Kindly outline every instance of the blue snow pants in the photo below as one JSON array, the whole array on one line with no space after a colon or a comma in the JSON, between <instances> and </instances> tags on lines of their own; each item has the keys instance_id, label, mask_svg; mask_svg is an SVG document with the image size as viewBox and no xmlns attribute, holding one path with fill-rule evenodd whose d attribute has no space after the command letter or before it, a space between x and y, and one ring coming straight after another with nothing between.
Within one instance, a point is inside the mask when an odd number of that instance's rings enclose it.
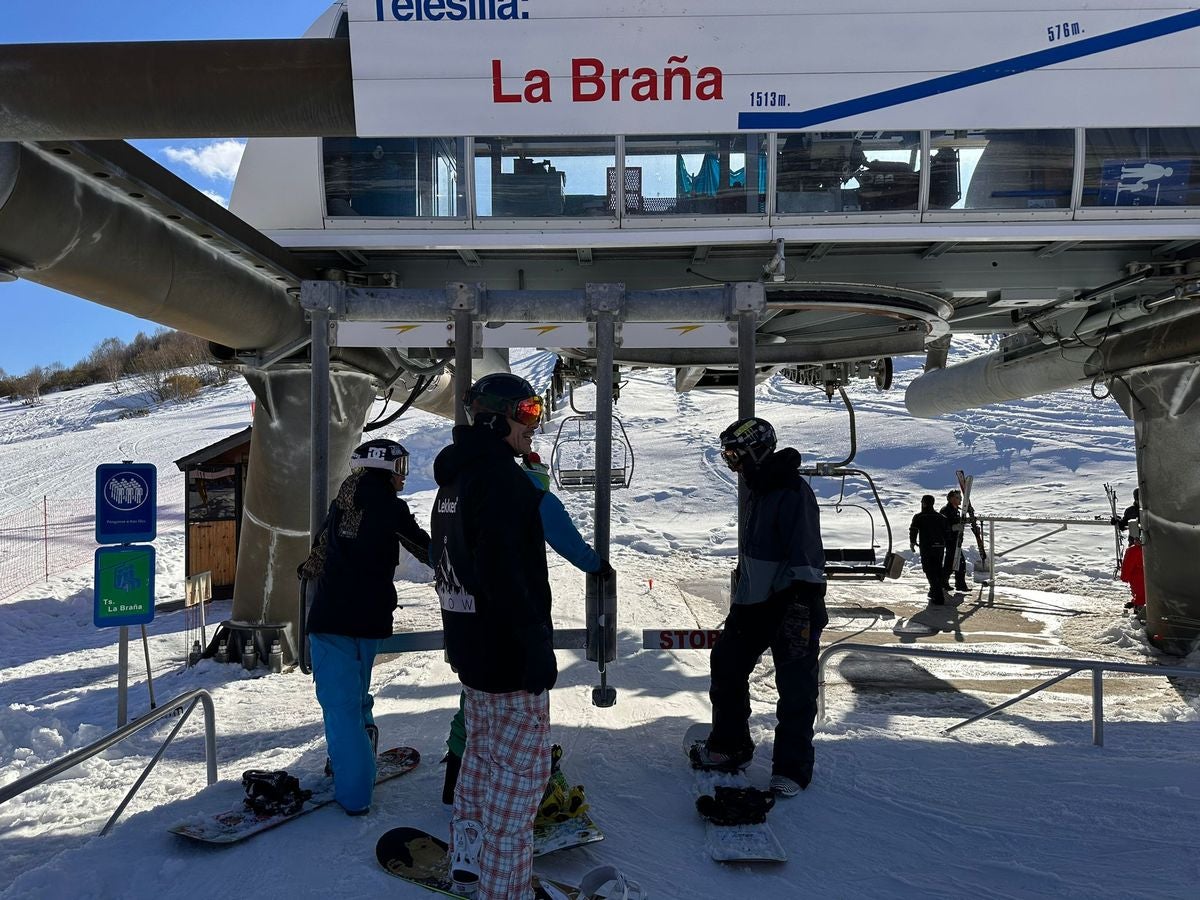
<instances>
[{"instance_id":1,"label":"blue snow pants","mask_svg":"<svg viewBox=\"0 0 1200 900\"><path fill-rule=\"evenodd\" d=\"M322 707L328 754L334 773L335 799L348 812L362 812L370 806L376 773L375 756L365 726L374 724L372 713L373 699L369 691L373 664L379 640L350 637L325 633L310 633L311 662L318 701Z\"/></svg>"}]
</instances>

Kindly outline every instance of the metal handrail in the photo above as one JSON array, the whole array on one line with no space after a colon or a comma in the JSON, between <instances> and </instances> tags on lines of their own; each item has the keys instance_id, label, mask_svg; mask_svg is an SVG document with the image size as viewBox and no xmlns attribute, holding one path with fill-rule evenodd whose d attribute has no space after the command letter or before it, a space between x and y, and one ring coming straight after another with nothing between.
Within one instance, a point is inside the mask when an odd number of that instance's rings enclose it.
<instances>
[{"instance_id":1,"label":"metal handrail","mask_svg":"<svg viewBox=\"0 0 1200 900\"><path fill-rule=\"evenodd\" d=\"M202 704L205 716L205 744L208 786L217 782L215 714L214 704L209 693L202 689L196 689L185 693L104 737L0 789L0 805L43 783L109 748L162 718L177 712L184 703L191 702L167 737L101 831L101 835L106 834L138 790L198 703Z\"/></svg>"},{"instance_id":2,"label":"metal handrail","mask_svg":"<svg viewBox=\"0 0 1200 900\"><path fill-rule=\"evenodd\" d=\"M825 668L827 659L834 654L853 651L886 655L964 660L1016 665L1035 666L1068 670L1026 692L946 729L946 733L994 714L1074 674L1089 671L1092 679L1093 745L1103 746L1103 672L1108 671L1165 677L1183 677L1200 679L1200 670L1179 667L1157 666L1096 660L988 653L890 645L839 643L827 647L820 655L818 661L818 694L817 721L825 722Z\"/></svg>"}]
</instances>

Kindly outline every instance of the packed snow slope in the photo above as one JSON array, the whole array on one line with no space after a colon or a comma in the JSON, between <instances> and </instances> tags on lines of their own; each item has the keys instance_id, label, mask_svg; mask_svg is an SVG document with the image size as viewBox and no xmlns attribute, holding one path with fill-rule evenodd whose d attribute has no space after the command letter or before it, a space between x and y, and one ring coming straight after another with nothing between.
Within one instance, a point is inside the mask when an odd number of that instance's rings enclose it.
<instances>
[{"instance_id":1,"label":"packed snow slope","mask_svg":"<svg viewBox=\"0 0 1200 900\"><path fill-rule=\"evenodd\" d=\"M708 653L642 650L642 629L718 627L736 549L735 481L717 458L717 435L737 414L733 392L675 394L670 371L629 372L618 405L635 460L632 485L613 492L611 559L620 583L620 656L608 673L619 694L615 708L592 707L596 670L580 652L562 651L551 716L570 779L584 784L606 841L539 860L538 870L571 881L598 864L618 864L653 898L932 897L1194 897L1200 889L1200 706L1195 679L1106 675L1104 747L1091 744L1089 678L1079 675L948 736L945 729L1059 674L1053 669L842 653L831 656L826 673L827 721L818 727L816 779L806 793L778 804L769 819L791 858L784 865L736 867L710 861L680 740L689 724L708 720ZM189 720L107 837L97 835L176 721L172 717L0 807L0 898L186 899L215 892L260 897L429 897L381 871L373 857L375 838L400 823L444 834L449 811L440 804L443 744L460 688L439 651L381 657L373 683L382 744L416 746L424 760L415 772L378 788L370 816L349 819L333 806L227 849L196 845L166 831L179 820L239 804L243 769L278 768L316 779L325 759L320 713L309 677L204 661L185 669L188 636L183 612L162 612L147 629L158 702L201 687L215 697L220 782L205 788L201 716ZM1200 666L1200 658L1160 660L1123 607L1128 591L1113 579L1113 536L1102 484L1115 483L1125 504L1135 484L1132 427L1113 401L1078 390L931 421L912 420L902 409L903 388L919 364L903 360L892 392L855 387L859 465L875 477L891 526L891 540L911 561L900 581L832 582L825 644L859 643ZM165 603L183 596L183 479L171 461L246 426L251 396L244 384L229 384L188 403L151 407L148 414L122 419L122 409L145 401L99 386L49 397L38 407L0 404L0 516L42 497L89 497L95 464L126 459L154 462L159 472L158 598ZM92 571L88 564L0 600L0 785L11 782L110 732L115 725L117 634L92 625ZM960 467L975 477L974 505L981 513L1094 520L1000 557L994 593L980 586L939 611L924 608L924 580L907 547L907 525L925 491L943 498ZM847 414L818 391L774 378L757 390L757 409L808 462L841 460L848 449ZM815 479L827 546L888 548L884 521L864 483ZM450 422L411 412L382 433L402 440L413 456L406 496L419 518L427 521L433 497L432 458L449 439ZM439 627L438 601L422 567L407 560L398 571L397 631ZM754 780L769 777L775 695L769 654L753 676ZM564 628L583 624L583 576L550 553L556 622ZM133 645L131 714L149 708L142 655ZM544 385L553 358L520 350L516 369ZM997 549L1010 549L1049 529L1004 524L997 532ZM586 536L593 530L590 494L564 494L564 500ZM892 628L911 620L931 626L931 638L897 637ZM547 458L565 411L558 411L538 443ZM229 605L217 602L207 611L210 623L229 616Z\"/></svg>"}]
</instances>

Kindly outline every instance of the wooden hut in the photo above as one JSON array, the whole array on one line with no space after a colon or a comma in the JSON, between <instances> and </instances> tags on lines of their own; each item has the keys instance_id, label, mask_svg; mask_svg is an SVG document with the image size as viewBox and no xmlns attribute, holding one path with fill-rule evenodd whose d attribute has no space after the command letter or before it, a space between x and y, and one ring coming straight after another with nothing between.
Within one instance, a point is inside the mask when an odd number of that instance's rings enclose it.
<instances>
[{"instance_id":1,"label":"wooden hut","mask_svg":"<svg viewBox=\"0 0 1200 900\"><path fill-rule=\"evenodd\" d=\"M185 576L191 576L208 570L212 573L213 599L232 597L243 508L244 489L253 429L248 427L174 462L185 477Z\"/></svg>"}]
</instances>

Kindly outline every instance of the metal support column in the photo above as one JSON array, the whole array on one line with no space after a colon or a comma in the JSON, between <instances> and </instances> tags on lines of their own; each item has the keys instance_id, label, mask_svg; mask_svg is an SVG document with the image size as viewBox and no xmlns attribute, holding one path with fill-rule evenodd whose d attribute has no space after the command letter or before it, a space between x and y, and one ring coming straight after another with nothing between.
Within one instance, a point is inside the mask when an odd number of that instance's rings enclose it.
<instances>
[{"instance_id":1,"label":"metal support column","mask_svg":"<svg viewBox=\"0 0 1200 900\"><path fill-rule=\"evenodd\" d=\"M728 286L731 296L731 311L737 315L738 331L738 419L755 416L756 360L756 329L758 316L763 306L765 295L762 284L737 284ZM743 477L738 477L738 528L739 550L742 546L745 512L748 501L748 490Z\"/></svg>"},{"instance_id":2,"label":"metal support column","mask_svg":"<svg viewBox=\"0 0 1200 900\"><path fill-rule=\"evenodd\" d=\"M446 286L448 304L454 320L454 340L455 362L454 382L455 398L455 425L467 425L466 411L463 400L465 393L473 382L472 372L473 347L472 342L474 318L479 308L479 302L482 291L478 284L452 283Z\"/></svg>"},{"instance_id":3,"label":"metal support column","mask_svg":"<svg viewBox=\"0 0 1200 900\"><path fill-rule=\"evenodd\" d=\"M336 304L336 292L341 285L330 282L305 281L301 289L301 304L308 312L311 328L310 359L311 363L310 418L310 499L309 522L310 541L315 539L329 502L329 447L330 425L330 344L329 335L331 312Z\"/></svg>"},{"instance_id":4,"label":"metal support column","mask_svg":"<svg viewBox=\"0 0 1200 900\"><path fill-rule=\"evenodd\" d=\"M610 547L612 448L612 417L616 319L624 304L624 284L589 284L585 288L589 304L589 313L594 318L596 350L595 470L594 542L596 551L602 559L608 559ZM616 657L616 586L612 578L602 579L594 574L587 577L587 616L590 635L588 657L597 662L600 684L592 689L593 704L600 707L610 707L616 703L616 690L607 683L606 664Z\"/></svg>"}]
</instances>

